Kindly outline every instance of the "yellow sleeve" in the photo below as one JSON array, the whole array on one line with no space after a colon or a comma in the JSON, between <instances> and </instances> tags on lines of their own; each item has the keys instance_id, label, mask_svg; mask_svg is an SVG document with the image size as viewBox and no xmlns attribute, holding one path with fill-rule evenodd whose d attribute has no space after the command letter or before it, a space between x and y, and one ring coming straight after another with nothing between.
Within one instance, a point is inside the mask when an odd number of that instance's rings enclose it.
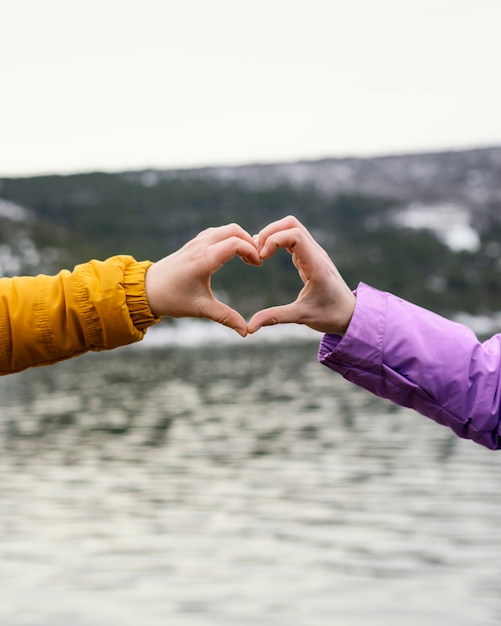
<instances>
[{"instance_id":1,"label":"yellow sleeve","mask_svg":"<svg viewBox=\"0 0 501 626\"><path fill-rule=\"evenodd\" d=\"M55 276L0 278L0 374L18 372L31 366L49 364L92 350L106 350L141 340L148 327L158 321L149 309L144 286L144 277L151 261L138 262L131 256L116 256L104 261L92 261L76 266L73 271L63 270Z\"/></svg>"}]
</instances>

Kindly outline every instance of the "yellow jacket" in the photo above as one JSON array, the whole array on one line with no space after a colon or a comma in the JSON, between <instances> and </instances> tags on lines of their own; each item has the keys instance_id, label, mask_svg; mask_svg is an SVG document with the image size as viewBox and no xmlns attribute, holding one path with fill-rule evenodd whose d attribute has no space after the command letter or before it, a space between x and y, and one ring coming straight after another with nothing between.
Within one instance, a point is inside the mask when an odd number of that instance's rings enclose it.
<instances>
[{"instance_id":1,"label":"yellow jacket","mask_svg":"<svg viewBox=\"0 0 501 626\"><path fill-rule=\"evenodd\" d=\"M144 277L147 269L152 263L148 261L138 262L131 256L115 256L103 262L94 260L77 266L73 271L63 270L55 276L0 278L0 374L14 373L35 365L49 364L92 350L96 351L110 349L142 339L148 327L158 321L149 309L144 286Z\"/></svg>"}]
</instances>

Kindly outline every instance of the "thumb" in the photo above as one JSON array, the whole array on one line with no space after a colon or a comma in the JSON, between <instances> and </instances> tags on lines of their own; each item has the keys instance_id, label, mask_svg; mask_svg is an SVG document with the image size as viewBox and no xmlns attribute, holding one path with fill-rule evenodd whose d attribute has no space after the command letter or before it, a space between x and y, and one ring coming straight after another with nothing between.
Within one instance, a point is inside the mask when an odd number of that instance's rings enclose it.
<instances>
[{"instance_id":1,"label":"thumb","mask_svg":"<svg viewBox=\"0 0 501 626\"><path fill-rule=\"evenodd\" d=\"M276 306L265 309L262 310L253 315L246 328L251 335L262 327L272 325L298 322L297 307L295 302L286 305Z\"/></svg>"},{"instance_id":2,"label":"thumb","mask_svg":"<svg viewBox=\"0 0 501 626\"><path fill-rule=\"evenodd\" d=\"M235 310L217 300L208 300L205 304L203 314L203 316L216 322L233 329L243 337L245 337L248 333L246 323L243 317Z\"/></svg>"}]
</instances>

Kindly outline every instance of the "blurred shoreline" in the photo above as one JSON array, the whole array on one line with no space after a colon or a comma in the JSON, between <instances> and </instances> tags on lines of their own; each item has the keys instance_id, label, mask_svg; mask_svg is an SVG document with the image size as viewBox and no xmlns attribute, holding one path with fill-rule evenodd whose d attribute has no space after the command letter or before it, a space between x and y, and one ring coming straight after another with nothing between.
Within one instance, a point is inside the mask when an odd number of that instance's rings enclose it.
<instances>
[{"instance_id":1,"label":"blurred shoreline","mask_svg":"<svg viewBox=\"0 0 501 626\"><path fill-rule=\"evenodd\" d=\"M195 347L203 345L229 345L246 343L253 345L266 343L271 344L286 342L320 342L322 334L303 325L287 324L263 328L253 335L243 338L236 331L216 323L205 320L189 319L183 319L160 323L150 328L146 334L144 340L133 346L140 349L159 348L168 346Z\"/></svg>"},{"instance_id":2,"label":"blurred shoreline","mask_svg":"<svg viewBox=\"0 0 501 626\"><path fill-rule=\"evenodd\" d=\"M320 343L323 334L303 325L291 324L285 324L261 328L258 332L243 338L236 331L216 323L207 320L189 319L181 319L161 323L150 328L141 342L129 346L138 349L144 349L170 347L194 347L210 345L250 345L275 344L289 342L301 342ZM453 321L463 324L468 327L481 338L501 332L501 311L490 316L484 315L470 315L462 311L452 317Z\"/></svg>"}]
</instances>

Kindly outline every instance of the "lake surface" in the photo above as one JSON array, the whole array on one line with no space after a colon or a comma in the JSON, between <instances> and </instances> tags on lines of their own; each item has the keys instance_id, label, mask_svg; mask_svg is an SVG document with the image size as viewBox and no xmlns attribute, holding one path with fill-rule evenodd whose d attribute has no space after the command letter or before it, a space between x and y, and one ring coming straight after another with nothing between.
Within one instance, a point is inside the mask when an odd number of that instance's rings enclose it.
<instances>
[{"instance_id":1,"label":"lake surface","mask_svg":"<svg viewBox=\"0 0 501 626\"><path fill-rule=\"evenodd\" d=\"M316 341L255 342L239 339L234 342L170 347L161 342L84 357L0 379L0 623L5 626L220 626L225 625L304 626L398 626L434 624L449 626L488 626L501 623L501 454L455 438L449 431L408 410L399 409L356 388L316 362Z\"/></svg>"}]
</instances>

